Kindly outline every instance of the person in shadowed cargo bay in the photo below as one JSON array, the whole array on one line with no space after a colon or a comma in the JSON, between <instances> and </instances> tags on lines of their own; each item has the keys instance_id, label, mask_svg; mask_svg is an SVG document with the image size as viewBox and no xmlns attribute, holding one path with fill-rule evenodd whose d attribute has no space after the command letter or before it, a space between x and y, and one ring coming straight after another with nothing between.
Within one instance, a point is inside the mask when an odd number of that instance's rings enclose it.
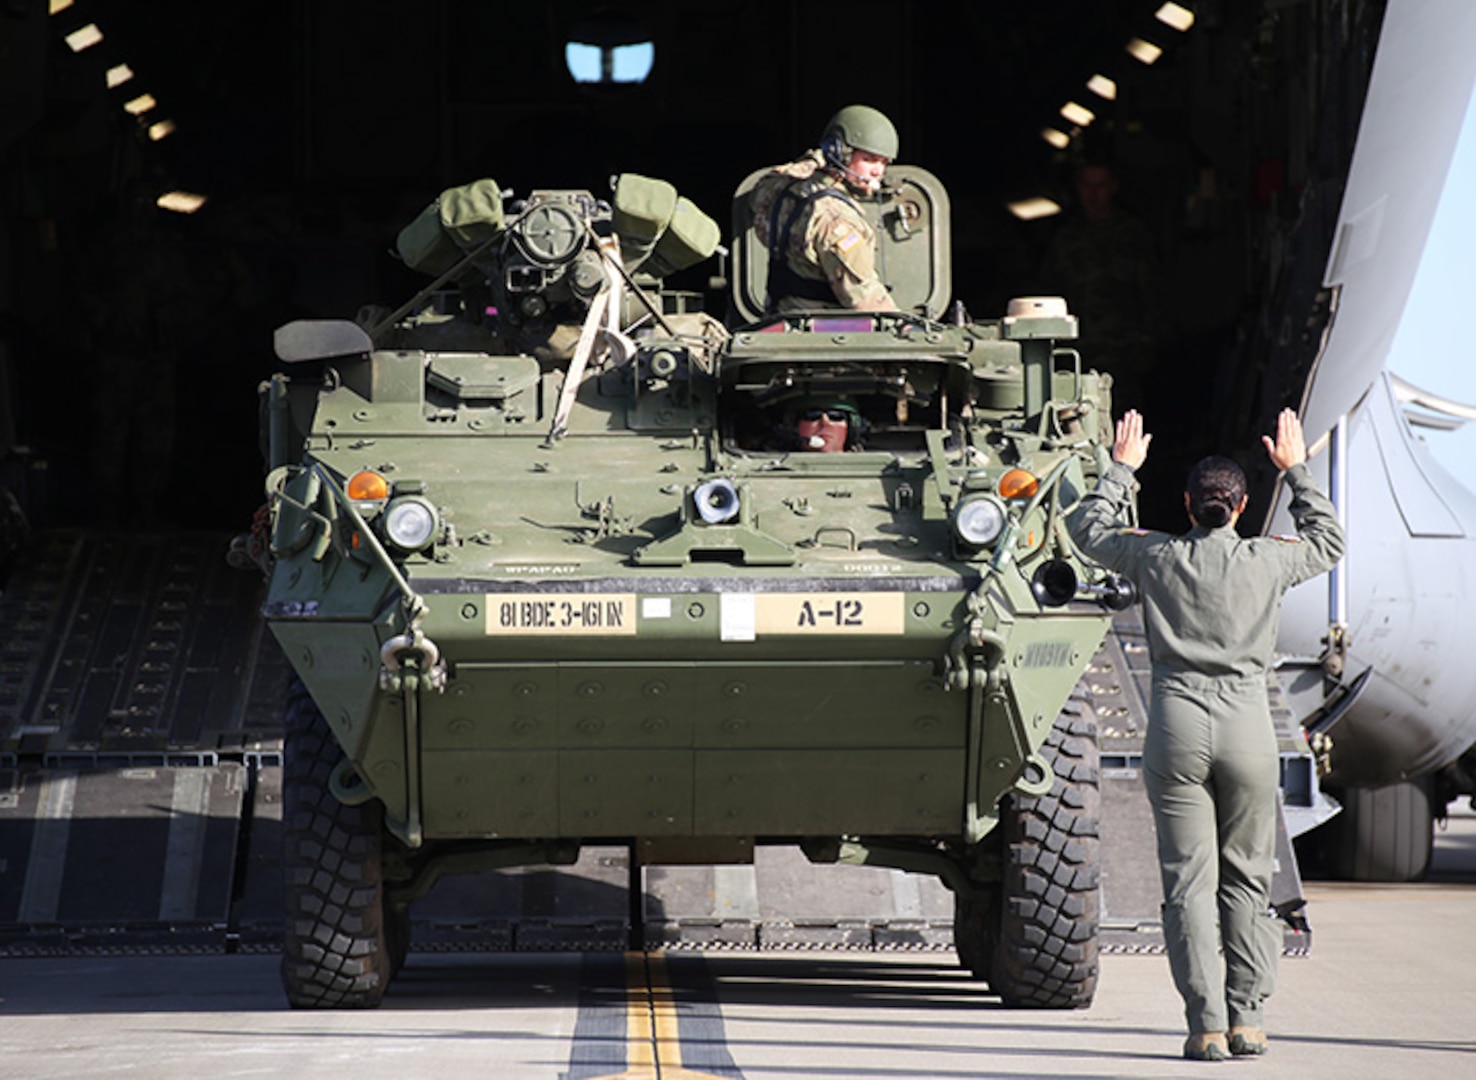
<instances>
[{"instance_id":1,"label":"person in shadowed cargo bay","mask_svg":"<svg viewBox=\"0 0 1476 1080\"><path fill-rule=\"evenodd\" d=\"M1117 204L1118 180L1110 165L1092 161L1077 168L1075 184L1077 206L1058 223L1041 270L1040 286L1048 294L1064 296L1081 323L1077 347L1095 368L1113 374L1113 399L1115 410L1143 409L1155 388L1150 381L1169 314L1161 300L1164 285L1150 230L1146 224Z\"/></svg>"},{"instance_id":2,"label":"person in shadowed cargo bay","mask_svg":"<svg viewBox=\"0 0 1476 1080\"><path fill-rule=\"evenodd\" d=\"M862 104L841 108L826 124L819 147L788 163L774 168L756 184L752 197L752 212L757 238L768 250L767 308L779 312L836 307L859 310L895 310L895 305L876 268L876 235L856 200L877 194L888 165L896 158L899 146L897 131L885 114Z\"/></svg>"},{"instance_id":3,"label":"person in shadowed cargo bay","mask_svg":"<svg viewBox=\"0 0 1476 1080\"><path fill-rule=\"evenodd\" d=\"M1244 472L1224 457L1205 458L1189 474L1184 502L1193 528L1178 536L1127 525L1135 469L1144 463L1152 436L1144 432L1142 416L1131 410L1116 424L1113 463L1070 521L1071 534L1084 553L1133 580L1141 593L1152 671L1149 724L1143 751L1144 777L1154 815L1164 896L1163 923L1172 976L1184 1002L1190 1034L1183 1055L1196 1061L1262 1054L1269 1048L1262 1017L1263 1001L1272 993L1280 942L1280 925L1270 907L1280 763L1266 692L1282 597L1289 587L1329 570L1342 556L1345 541L1332 504L1318 488L1307 467L1301 422L1289 408L1278 417L1276 439L1261 438L1293 494L1290 510L1299 536L1242 538L1234 527L1248 504Z\"/></svg>"}]
</instances>

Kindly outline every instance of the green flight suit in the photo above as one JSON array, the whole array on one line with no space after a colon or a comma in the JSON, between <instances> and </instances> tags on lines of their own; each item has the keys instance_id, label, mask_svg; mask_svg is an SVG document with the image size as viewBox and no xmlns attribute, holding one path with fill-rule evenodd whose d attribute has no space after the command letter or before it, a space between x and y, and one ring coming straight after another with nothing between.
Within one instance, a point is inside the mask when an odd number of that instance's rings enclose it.
<instances>
[{"instance_id":1,"label":"green flight suit","mask_svg":"<svg viewBox=\"0 0 1476 1080\"><path fill-rule=\"evenodd\" d=\"M1229 525L1213 529L1197 526L1181 536L1124 526L1134 484L1132 469L1115 462L1070 521L1071 535L1085 554L1132 579L1140 590L1152 670L1150 713L1143 754L1145 782L1154 814L1164 895L1164 931L1173 978L1183 999L1190 1032L1222 1032L1232 1025L1261 1026L1261 1006L1273 989L1281 930L1270 909L1279 773L1278 752L1266 694L1283 592L1329 569L1341 558L1345 542L1332 505L1302 464L1284 473L1293 494L1290 510L1300 538L1243 538Z\"/></svg>"}]
</instances>

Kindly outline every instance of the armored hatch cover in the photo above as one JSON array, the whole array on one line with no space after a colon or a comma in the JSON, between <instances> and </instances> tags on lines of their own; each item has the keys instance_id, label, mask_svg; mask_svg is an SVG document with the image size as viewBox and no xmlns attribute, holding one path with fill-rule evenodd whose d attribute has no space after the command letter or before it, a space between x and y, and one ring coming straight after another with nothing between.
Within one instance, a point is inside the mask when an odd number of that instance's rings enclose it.
<instances>
[{"instance_id":1,"label":"armored hatch cover","mask_svg":"<svg viewBox=\"0 0 1476 1080\"><path fill-rule=\"evenodd\" d=\"M943 183L926 169L911 165L890 165L880 196L855 199L878 234L877 268L899 309L940 319L951 298L951 225L949 197ZM740 323L755 323L765 315L769 259L766 246L759 242L753 224L750 195L757 182L771 170L768 166L751 172L735 190L732 211L734 265L731 280L731 303Z\"/></svg>"},{"instance_id":2,"label":"armored hatch cover","mask_svg":"<svg viewBox=\"0 0 1476 1080\"><path fill-rule=\"evenodd\" d=\"M429 356L426 377L428 383L460 400L503 400L537 385L541 373L537 359L525 355L497 356L481 353L436 353Z\"/></svg>"}]
</instances>

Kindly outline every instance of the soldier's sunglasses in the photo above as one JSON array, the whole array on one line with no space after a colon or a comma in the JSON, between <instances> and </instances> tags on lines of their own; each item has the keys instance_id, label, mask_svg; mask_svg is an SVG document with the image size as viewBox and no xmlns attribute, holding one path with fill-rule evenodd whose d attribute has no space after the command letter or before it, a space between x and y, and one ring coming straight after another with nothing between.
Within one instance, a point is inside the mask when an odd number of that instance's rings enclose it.
<instances>
[{"instance_id":1,"label":"soldier's sunglasses","mask_svg":"<svg viewBox=\"0 0 1476 1080\"><path fill-rule=\"evenodd\" d=\"M850 418L847 410L837 408L829 409L817 409L805 410L801 415L801 419L807 421L819 421L823 416L833 422L846 422Z\"/></svg>"}]
</instances>

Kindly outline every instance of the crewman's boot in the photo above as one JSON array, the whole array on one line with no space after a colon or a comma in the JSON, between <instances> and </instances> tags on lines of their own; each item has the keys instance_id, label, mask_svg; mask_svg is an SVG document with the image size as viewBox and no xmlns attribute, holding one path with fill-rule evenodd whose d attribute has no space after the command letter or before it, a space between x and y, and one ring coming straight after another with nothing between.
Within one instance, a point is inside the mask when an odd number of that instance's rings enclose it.
<instances>
[{"instance_id":1,"label":"crewman's boot","mask_svg":"<svg viewBox=\"0 0 1476 1080\"><path fill-rule=\"evenodd\" d=\"M1229 1050L1233 1056L1253 1056L1267 1053L1269 1045L1266 1033L1259 1027L1238 1025L1230 1027L1229 1036Z\"/></svg>"},{"instance_id":2,"label":"crewman's boot","mask_svg":"<svg viewBox=\"0 0 1476 1080\"><path fill-rule=\"evenodd\" d=\"M1186 1059L1204 1061L1219 1061L1226 1060L1230 1057L1226 1036L1224 1032L1192 1033L1184 1045L1183 1055Z\"/></svg>"}]
</instances>

